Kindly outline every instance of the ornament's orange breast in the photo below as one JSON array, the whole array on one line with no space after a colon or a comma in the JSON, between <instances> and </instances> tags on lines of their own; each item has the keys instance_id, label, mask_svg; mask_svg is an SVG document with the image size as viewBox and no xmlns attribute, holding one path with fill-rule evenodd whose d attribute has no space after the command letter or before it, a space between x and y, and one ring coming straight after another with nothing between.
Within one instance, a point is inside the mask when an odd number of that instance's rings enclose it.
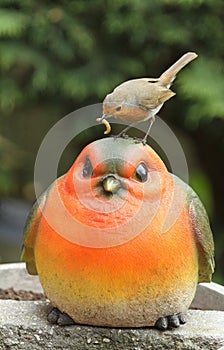
<instances>
[{"instance_id":1,"label":"ornament's orange breast","mask_svg":"<svg viewBox=\"0 0 224 350\"><path fill-rule=\"evenodd\" d=\"M143 231L138 236L123 244L106 248L94 248L82 246L69 241L57 233L48 223L44 216L40 222L38 235L35 244L35 256L38 273L45 292L52 303L68 314L78 323L115 326L136 326L153 325L159 317L181 312L186 312L193 298L198 280L198 261L196 248L188 222L187 214L184 209L178 219L169 231L161 234L161 217L163 213L159 211L150 226Z\"/></svg>"}]
</instances>

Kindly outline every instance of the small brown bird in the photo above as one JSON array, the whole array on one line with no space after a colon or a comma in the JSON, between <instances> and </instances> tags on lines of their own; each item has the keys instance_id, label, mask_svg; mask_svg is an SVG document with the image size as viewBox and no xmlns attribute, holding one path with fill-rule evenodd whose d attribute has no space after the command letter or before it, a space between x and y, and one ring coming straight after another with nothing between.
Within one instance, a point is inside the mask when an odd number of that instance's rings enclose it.
<instances>
[{"instance_id":1,"label":"small brown bird","mask_svg":"<svg viewBox=\"0 0 224 350\"><path fill-rule=\"evenodd\" d=\"M114 91L106 96L103 102L103 114L101 118L97 118L97 122L102 122L105 118L110 117L120 118L125 121L129 121L132 123L122 131L118 136L120 136L135 124L149 119L149 125L145 136L142 140L142 143L145 144L156 114L161 108L164 103L176 94L173 91L169 89L177 73L187 64L197 57L197 54L193 52L189 52L185 54L158 78L144 78L129 80L121 84L114 89Z\"/></svg>"}]
</instances>

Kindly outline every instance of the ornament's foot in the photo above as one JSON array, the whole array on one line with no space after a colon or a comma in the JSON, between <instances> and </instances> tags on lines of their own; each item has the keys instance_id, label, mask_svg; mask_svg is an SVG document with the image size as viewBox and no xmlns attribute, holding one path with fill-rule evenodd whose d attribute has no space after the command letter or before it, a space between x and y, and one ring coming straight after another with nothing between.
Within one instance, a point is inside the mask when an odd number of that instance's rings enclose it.
<instances>
[{"instance_id":1,"label":"ornament's foot","mask_svg":"<svg viewBox=\"0 0 224 350\"><path fill-rule=\"evenodd\" d=\"M162 331L170 329L177 328L182 324L184 324L188 321L186 321L186 317L183 314L179 313L181 314L177 314L164 317L160 317L156 322L154 326L156 328L159 330L163 330Z\"/></svg>"},{"instance_id":2,"label":"ornament's foot","mask_svg":"<svg viewBox=\"0 0 224 350\"><path fill-rule=\"evenodd\" d=\"M49 322L52 324L56 324L62 326L72 325L75 324L74 320L69 316L65 313L61 312L58 308L53 308L49 313L47 317L48 322Z\"/></svg>"}]
</instances>

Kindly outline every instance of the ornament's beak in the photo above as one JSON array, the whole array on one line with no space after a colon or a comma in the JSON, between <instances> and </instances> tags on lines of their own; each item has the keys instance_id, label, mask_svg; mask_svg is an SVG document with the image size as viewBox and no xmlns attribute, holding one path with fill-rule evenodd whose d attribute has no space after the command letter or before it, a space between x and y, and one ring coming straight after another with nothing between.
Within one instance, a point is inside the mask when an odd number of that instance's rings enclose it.
<instances>
[{"instance_id":1,"label":"ornament's beak","mask_svg":"<svg viewBox=\"0 0 224 350\"><path fill-rule=\"evenodd\" d=\"M117 192L117 190L121 187L121 183L120 182L117 178L112 175L110 175L104 179L103 182L103 187L105 192L108 193L112 193L112 194Z\"/></svg>"}]
</instances>

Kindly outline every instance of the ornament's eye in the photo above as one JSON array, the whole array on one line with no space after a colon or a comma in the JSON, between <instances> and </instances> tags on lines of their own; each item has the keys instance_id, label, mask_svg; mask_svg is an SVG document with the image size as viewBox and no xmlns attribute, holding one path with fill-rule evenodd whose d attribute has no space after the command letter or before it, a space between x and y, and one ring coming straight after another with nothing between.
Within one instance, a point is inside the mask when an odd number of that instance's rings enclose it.
<instances>
[{"instance_id":1,"label":"ornament's eye","mask_svg":"<svg viewBox=\"0 0 224 350\"><path fill-rule=\"evenodd\" d=\"M135 171L135 177L138 181L142 182L146 182L148 178L148 171L146 166L142 161L137 167Z\"/></svg>"},{"instance_id":2,"label":"ornament's eye","mask_svg":"<svg viewBox=\"0 0 224 350\"><path fill-rule=\"evenodd\" d=\"M82 173L84 178L86 178L90 177L93 173L93 168L90 160L89 157L87 157L84 165Z\"/></svg>"},{"instance_id":3,"label":"ornament's eye","mask_svg":"<svg viewBox=\"0 0 224 350\"><path fill-rule=\"evenodd\" d=\"M117 111L120 111L122 107L121 106L118 106L118 108L117 106L115 110Z\"/></svg>"}]
</instances>

